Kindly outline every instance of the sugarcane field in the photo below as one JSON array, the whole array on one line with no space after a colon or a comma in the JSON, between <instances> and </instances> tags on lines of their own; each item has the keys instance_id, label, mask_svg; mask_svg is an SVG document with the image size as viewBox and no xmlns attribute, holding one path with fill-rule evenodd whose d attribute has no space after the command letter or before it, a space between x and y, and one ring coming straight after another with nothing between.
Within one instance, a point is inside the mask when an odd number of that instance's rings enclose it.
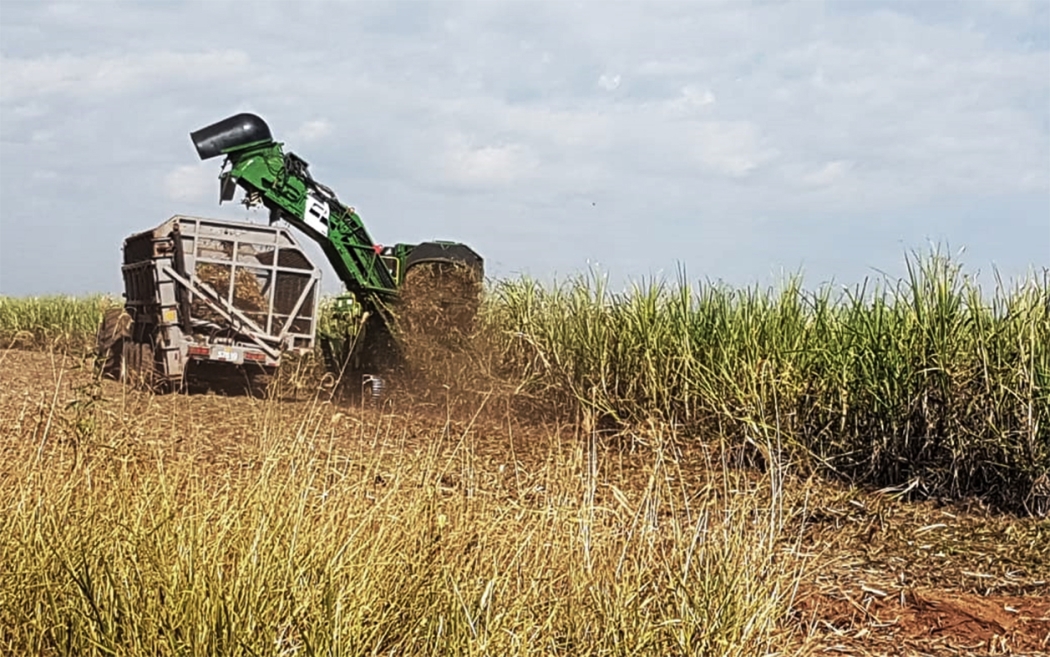
<instances>
[{"instance_id":1,"label":"sugarcane field","mask_svg":"<svg viewBox=\"0 0 1050 657\"><path fill-rule=\"evenodd\" d=\"M793 288L782 294L712 288L610 294L598 279L580 278L550 290L525 280L501 282L482 291L475 324L457 340L420 346L379 398L361 392L357 381L337 382L315 354L285 363L257 389L188 387L179 394L160 394L98 374L93 328L113 298L2 299L2 411L6 524L1 547L5 570L4 641L22 653L63 654L67 645L104 646L118 654L209 654L346 652L350 654L822 654L1041 654L1050 640L1047 400L1050 290L1045 279L1000 292L994 307L966 306L967 285L946 258L918 261L912 286L863 305Z\"/></svg>"},{"instance_id":2,"label":"sugarcane field","mask_svg":"<svg viewBox=\"0 0 1050 657\"><path fill-rule=\"evenodd\" d=\"M873 0L379 2L6 0L0 28L0 655L59 657L1050 657L1050 0L964 0L956 3Z\"/></svg>"}]
</instances>

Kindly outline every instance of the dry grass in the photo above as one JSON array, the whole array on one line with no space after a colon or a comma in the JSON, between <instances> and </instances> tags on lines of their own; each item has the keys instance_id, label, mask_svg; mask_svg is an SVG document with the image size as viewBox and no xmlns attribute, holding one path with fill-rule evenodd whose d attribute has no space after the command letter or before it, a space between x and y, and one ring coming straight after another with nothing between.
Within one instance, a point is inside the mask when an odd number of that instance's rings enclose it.
<instances>
[{"instance_id":1,"label":"dry grass","mask_svg":"<svg viewBox=\"0 0 1050 657\"><path fill-rule=\"evenodd\" d=\"M9 384L0 389L0 507L4 512L0 558L12 566L0 575L0 649L16 654L712 654L734 654L975 655L1050 646L1050 587L1045 580L1050 520L1010 518L975 506L906 503L892 491L874 494L797 476L780 467L775 435L758 443L761 460L721 440L684 439L670 426L654 423L618 435L515 418L507 399L459 415L392 399L382 408L349 407L304 397L153 396L95 380L75 359L56 353L6 351L0 357Z\"/></svg>"},{"instance_id":2,"label":"dry grass","mask_svg":"<svg viewBox=\"0 0 1050 657\"><path fill-rule=\"evenodd\" d=\"M926 655L1037 654L1050 648L1050 520L1037 517L1046 499L1050 308L1046 279L985 295L946 261L934 259L894 293L848 295L844 301L790 287L781 294L657 288L617 298L586 286L550 291L523 282L500 285L483 309L483 332L457 360L429 373L426 390L396 389L381 407L350 407L317 390L317 358L288 363L268 399L144 394L92 378L89 364L76 359L94 336L103 300L0 300L0 334L7 343L51 352L0 351L0 510L0 649L14 654L483 654ZM814 476L819 471L842 474L837 483Z\"/></svg>"},{"instance_id":3,"label":"dry grass","mask_svg":"<svg viewBox=\"0 0 1050 657\"><path fill-rule=\"evenodd\" d=\"M387 412L354 412L317 401L299 403L214 397L155 397L128 391L111 381L98 388L86 374L40 357L23 390L1 397L0 500L6 518L0 541L0 642L11 654L442 654L496 655L761 654L773 651L799 566L779 550L783 520L775 474L738 487L714 484L687 487L671 429L659 426L627 436L634 454L553 427L524 429L480 417L424 421Z\"/></svg>"}]
</instances>

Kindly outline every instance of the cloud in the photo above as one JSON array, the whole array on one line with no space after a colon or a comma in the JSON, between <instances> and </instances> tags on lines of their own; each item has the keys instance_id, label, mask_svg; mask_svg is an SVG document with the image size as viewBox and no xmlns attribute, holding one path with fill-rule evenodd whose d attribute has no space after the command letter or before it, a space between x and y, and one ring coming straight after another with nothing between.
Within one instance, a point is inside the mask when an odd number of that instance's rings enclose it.
<instances>
[{"instance_id":1,"label":"cloud","mask_svg":"<svg viewBox=\"0 0 1050 657\"><path fill-rule=\"evenodd\" d=\"M1044 2L961 1L949 11L936 3L855 3L621 2L595 13L590 3L264 3L247 16L240 2L11 4L0 27L0 136L3 160L0 264L6 280L42 280L47 240L27 230L40 217L91 217L65 230L71 241L100 240L84 270L111 272L102 254L128 232L181 211L242 218L240 210L216 206L218 162L198 163L186 133L243 110L265 117L277 138L310 163L313 175L363 211L376 233L462 239L485 251L487 261L504 271L571 272L589 257L634 274L681 257L718 276L750 278L778 264L810 263L815 276L850 277L869 264L885 265L900 245L938 235L972 246L969 254L1018 266L1047 261L1045 220L1050 187L1050 13ZM315 38L320 23L340 39ZM994 221L1001 226L991 240L983 227ZM115 201L127 206L118 218L110 210Z\"/></svg>"},{"instance_id":2,"label":"cloud","mask_svg":"<svg viewBox=\"0 0 1050 657\"><path fill-rule=\"evenodd\" d=\"M93 96L127 93L148 86L156 86L181 79L197 81L210 81L237 75L247 67L250 60L244 52L233 50L220 50L201 52L184 52L162 51L139 54L103 54L81 55L57 54L26 58L12 58L0 56L0 67L5 73L0 79L0 101L9 102L28 98L39 99L52 95Z\"/></svg>"},{"instance_id":3,"label":"cloud","mask_svg":"<svg viewBox=\"0 0 1050 657\"><path fill-rule=\"evenodd\" d=\"M804 185L819 187L824 187L833 184L842 179L846 176L852 167L852 163L841 160L836 160L825 164L818 169L802 176L801 181Z\"/></svg>"},{"instance_id":4,"label":"cloud","mask_svg":"<svg viewBox=\"0 0 1050 657\"><path fill-rule=\"evenodd\" d=\"M759 167L772 161L779 155L778 151L763 144L763 139L757 126L751 122L741 121L703 121L690 124L687 135L692 155L705 171L737 178L745 176L753 172Z\"/></svg>"},{"instance_id":5,"label":"cloud","mask_svg":"<svg viewBox=\"0 0 1050 657\"><path fill-rule=\"evenodd\" d=\"M454 185L484 189L525 182L527 178L536 172L540 165L537 157L524 145L515 143L474 145L470 139L461 134L450 137L447 141L447 146L440 159L443 178Z\"/></svg>"},{"instance_id":6,"label":"cloud","mask_svg":"<svg viewBox=\"0 0 1050 657\"><path fill-rule=\"evenodd\" d=\"M669 108L676 113L689 115L695 113L716 102L716 98L714 94L711 90L706 88L702 90L692 85L687 85L681 89L680 96L669 103Z\"/></svg>"},{"instance_id":7,"label":"cloud","mask_svg":"<svg viewBox=\"0 0 1050 657\"><path fill-rule=\"evenodd\" d=\"M163 189L167 199L174 201L183 201L202 202L217 196L218 192L217 174L214 165L206 164L177 166L166 174L163 179Z\"/></svg>"},{"instance_id":8,"label":"cloud","mask_svg":"<svg viewBox=\"0 0 1050 657\"><path fill-rule=\"evenodd\" d=\"M621 75L612 75L602 74L598 80L598 86L607 91L612 91L617 89L620 85L621 79Z\"/></svg>"},{"instance_id":9,"label":"cloud","mask_svg":"<svg viewBox=\"0 0 1050 657\"><path fill-rule=\"evenodd\" d=\"M330 135L332 131L332 125L325 119L306 121L298 129L294 131L293 136L296 142L309 143L314 143Z\"/></svg>"}]
</instances>

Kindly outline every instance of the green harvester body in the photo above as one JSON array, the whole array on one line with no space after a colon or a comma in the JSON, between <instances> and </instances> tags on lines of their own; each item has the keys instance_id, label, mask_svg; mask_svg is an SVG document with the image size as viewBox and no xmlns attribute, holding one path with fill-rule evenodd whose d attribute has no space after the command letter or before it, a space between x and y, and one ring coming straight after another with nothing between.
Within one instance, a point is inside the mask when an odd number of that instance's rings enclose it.
<instances>
[{"instance_id":1,"label":"green harvester body","mask_svg":"<svg viewBox=\"0 0 1050 657\"><path fill-rule=\"evenodd\" d=\"M454 263L472 268L479 279L483 276L483 259L469 247L460 243L438 240L415 244L399 243L392 246L383 246L375 242L358 213L340 201L331 189L313 179L306 161L285 149L283 144L274 140L265 121L253 114L243 112L190 133L190 137L201 159L226 156L220 176L220 203L232 200L238 186L245 191L244 204L249 207L261 205L270 211L270 224L282 220L317 241L347 292L336 300L336 309L346 318L361 318L355 333L366 329L396 336L395 323L390 309L409 270L423 263ZM342 336L327 336L326 354L331 351L329 361L349 358L346 341L357 342L355 334Z\"/></svg>"}]
</instances>

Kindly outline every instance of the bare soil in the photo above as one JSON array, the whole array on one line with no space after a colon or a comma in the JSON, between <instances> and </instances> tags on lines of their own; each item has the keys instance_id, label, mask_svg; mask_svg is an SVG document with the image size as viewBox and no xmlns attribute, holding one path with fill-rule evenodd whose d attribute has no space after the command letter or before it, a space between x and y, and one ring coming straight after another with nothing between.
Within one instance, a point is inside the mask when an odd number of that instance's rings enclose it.
<instances>
[{"instance_id":1,"label":"bare soil","mask_svg":"<svg viewBox=\"0 0 1050 657\"><path fill-rule=\"evenodd\" d=\"M824 651L843 654L886 655L972 655L1043 654L1050 649L1050 596L1028 596L981 595L926 588L914 589L892 596L884 597L861 591L829 593L814 589L798 599L797 612L800 622L810 624L811 636L824 645Z\"/></svg>"},{"instance_id":2,"label":"bare soil","mask_svg":"<svg viewBox=\"0 0 1050 657\"><path fill-rule=\"evenodd\" d=\"M789 520L783 549L807 563L791 615L783 619L792 641L782 654L909 655L1050 655L1050 521L996 515L979 506L905 502L886 491L863 491L821 481L790 479L783 484ZM50 426L49 440L66 441L75 448L85 421L95 422L94 435L113 436L179 457L206 460L217 468L249 467L258 450L254 448L268 417L296 418L320 412L331 414L333 450L385 449L412 453L429 449L438 441L471 441L476 476L499 486L500 479L517 478L520 487L536 475L534 466L565 446L582 445L589 434L578 423L549 421L519 409L507 391L476 395L470 405L453 405L456 391L445 389L446 399L407 388L379 404L318 401L322 395L285 395L272 399L214 394L158 396L125 388L119 381L96 381L85 361L43 351L0 350L0 449L9 448L13 441L41 441L40 426ZM678 462L674 485L698 495L728 476L738 488L759 475L745 469L722 470L719 444L697 437L670 446ZM597 435L600 467L609 475L640 489L646 486L651 452L644 433ZM451 471L449 485L462 485L461 475Z\"/></svg>"}]
</instances>

